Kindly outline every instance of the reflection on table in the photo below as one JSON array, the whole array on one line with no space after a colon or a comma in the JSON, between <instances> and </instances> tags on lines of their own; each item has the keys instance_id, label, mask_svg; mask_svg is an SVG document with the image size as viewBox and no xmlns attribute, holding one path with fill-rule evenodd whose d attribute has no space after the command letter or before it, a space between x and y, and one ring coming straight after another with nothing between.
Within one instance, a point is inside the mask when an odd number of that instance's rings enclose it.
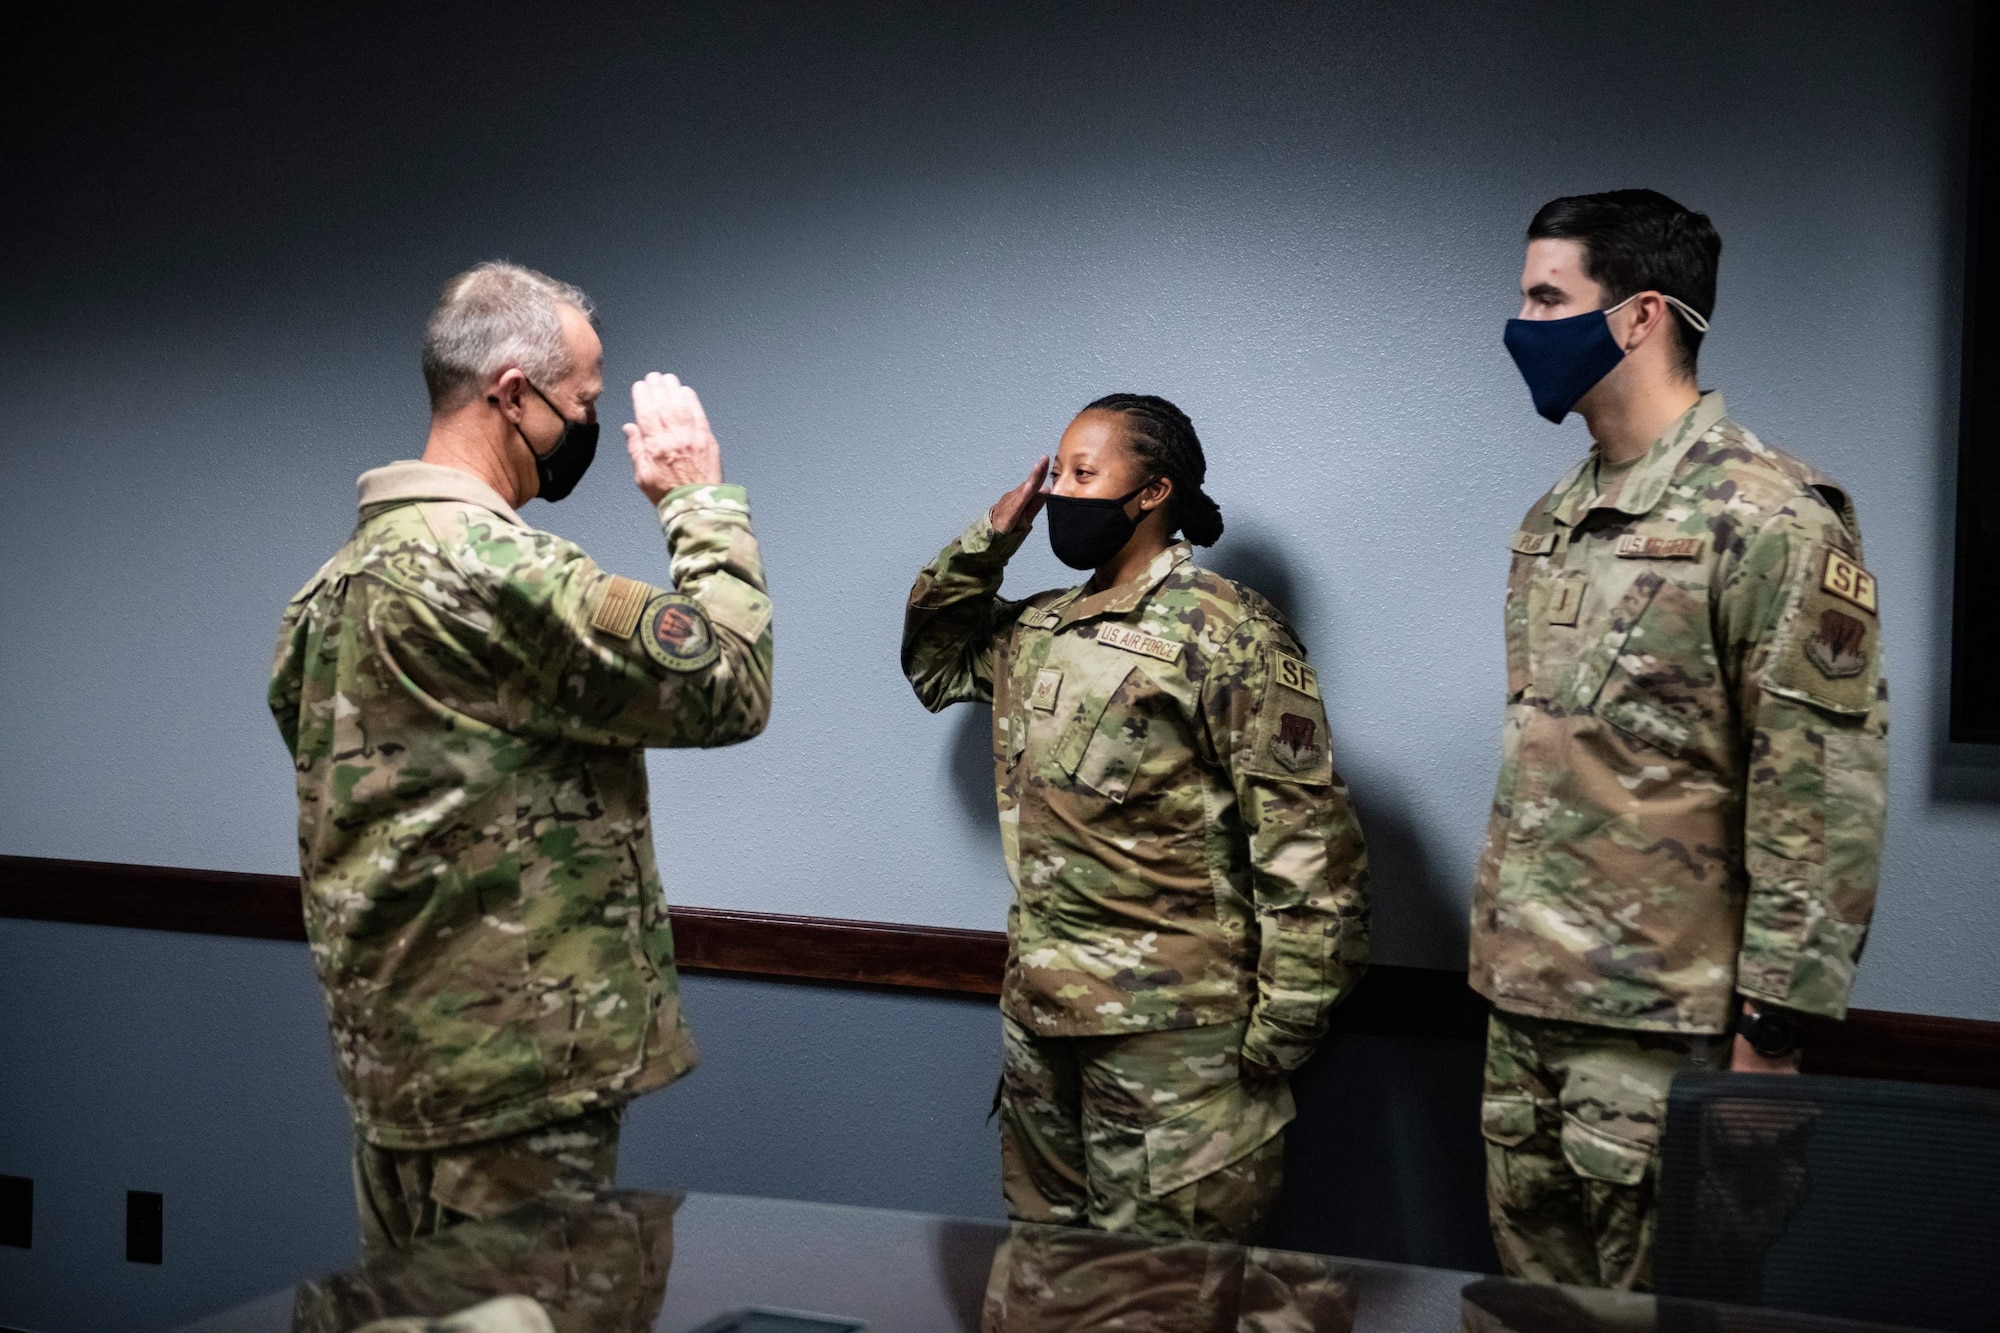
<instances>
[{"instance_id":1,"label":"reflection on table","mask_svg":"<svg viewBox=\"0 0 2000 1333\"><path fill-rule=\"evenodd\" d=\"M1166 1242L1073 1229L1030 1227L889 1211L714 1195L607 1192L545 1199L492 1221L465 1223L413 1249L208 1317L181 1333L655 1333L1112 1333L1394 1333L1462 1329L1469 1333L1731 1333L1735 1330L1860 1330L1861 1325L1618 1294L1530 1286L1472 1274L1242 1247Z\"/></svg>"}]
</instances>

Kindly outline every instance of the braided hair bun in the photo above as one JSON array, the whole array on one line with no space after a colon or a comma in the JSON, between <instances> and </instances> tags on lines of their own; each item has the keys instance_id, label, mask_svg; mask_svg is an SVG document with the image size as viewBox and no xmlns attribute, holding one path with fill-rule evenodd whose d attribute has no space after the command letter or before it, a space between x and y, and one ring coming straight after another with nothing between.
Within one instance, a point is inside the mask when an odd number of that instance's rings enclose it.
<instances>
[{"instance_id":1,"label":"braided hair bun","mask_svg":"<svg viewBox=\"0 0 2000 1333\"><path fill-rule=\"evenodd\" d=\"M1128 444L1143 465L1156 475L1170 478L1174 484L1168 519L1170 528L1181 533L1194 545L1213 546L1225 529L1218 504L1201 489L1207 467L1201 443L1189 417L1172 402L1154 395L1111 393L1088 404L1084 411L1099 410L1118 413L1126 419Z\"/></svg>"}]
</instances>

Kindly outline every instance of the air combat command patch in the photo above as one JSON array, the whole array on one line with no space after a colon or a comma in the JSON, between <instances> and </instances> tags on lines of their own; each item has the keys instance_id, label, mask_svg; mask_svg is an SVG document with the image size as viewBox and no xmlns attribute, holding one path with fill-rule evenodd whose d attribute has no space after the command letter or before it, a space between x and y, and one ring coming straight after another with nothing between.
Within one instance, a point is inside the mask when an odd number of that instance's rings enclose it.
<instances>
[{"instance_id":1,"label":"air combat command patch","mask_svg":"<svg viewBox=\"0 0 2000 1333\"><path fill-rule=\"evenodd\" d=\"M666 593L653 598L641 615L638 630L647 653L663 667L676 672L693 672L706 668L718 659L720 646L706 615L698 603L682 594Z\"/></svg>"},{"instance_id":2,"label":"air combat command patch","mask_svg":"<svg viewBox=\"0 0 2000 1333\"><path fill-rule=\"evenodd\" d=\"M1271 744L1271 756L1290 771L1302 772L1315 766L1325 756L1325 747L1319 736L1320 722L1317 718L1286 711L1280 717L1278 730Z\"/></svg>"}]
</instances>

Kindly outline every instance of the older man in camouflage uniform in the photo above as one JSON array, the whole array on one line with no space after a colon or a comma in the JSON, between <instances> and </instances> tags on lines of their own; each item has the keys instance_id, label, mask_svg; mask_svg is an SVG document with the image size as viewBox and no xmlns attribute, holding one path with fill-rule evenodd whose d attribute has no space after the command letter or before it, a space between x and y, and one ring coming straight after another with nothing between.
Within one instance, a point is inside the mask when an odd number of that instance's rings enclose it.
<instances>
[{"instance_id":1,"label":"older man in camouflage uniform","mask_svg":"<svg viewBox=\"0 0 2000 1333\"><path fill-rule=\"evenodd\" d=\"M1796 1013L1840 1018L1872 911L1885 802L1887 692L1879 666L1878 587L1863 563L1856 515L1842 487L1732 421L1719 394L1696 391L1693 356L1713 304L1718 241L1707 220L1648 190L1554 200L1531 226L1521 324L1579 320L1565 329L1509 328L1509 343L1545 414L1559 421L1573 401L1597 446L1530 510L1515 536L1506 607L1508 704L1502 770L1472 907L1471 983L1493 1001L1483 1111L1491 1215L1502 1260L1514 1275L1584 1285L1647 1286L1658 1141L1669 1081L1681 1067L1796 1070ZM1576 372L1608 348L1609 371Z\"/></svg>"},{"instance_id":2,"label":"older man in camouflage uniform","mask_svg":"<svg viewBox=\"0 0 2000 1333\"><path fill-rule=\"evenodd\" d=\"M285 609L268 702L295 760L305 924L329 1013L337 1066L357 1127L355 1178L364 1243L372 1250L401 1246L463 1217L488 1218L551 1188L610 1183L623 1104L691 1069L697 1053L680 1015L671 934L652 851L644 747L726 745L758 735L769 713L771 657L770 610L744 492L721 483L718 450L693 390L658 374L633 386L636 423L625 427L636 479L665 533L673 591L604 571L571 542L529 526L515 510L530 497L566 495L594 453L601 352L583 293L527 269L490 263L450 282L427 330L424 360L434 413L424 457L363 474L356 532Z\"/></svg>"},{"instance_id":3,"label":"older man in camouflage uniform","mask_svg":"<svg viewBox=\"0 0 2000 1333\"><path fill-rule=\"evenodd\" d=\"M1295 1114L1285 1075L1306 1061L1325 1029L1328 1012L1364 970L1368 945L1365 852L1346 789L1333 767L1317 680L1288 624L1265 598L1195 565L1187 542L1171 544L1129 580L1093 593L1087 585L1012 602L998 596L1006 561L1026 538L1026 525L982 515L920 575L909 599L902 661L920 700L934 711L957 701L991 701L996 785L1005 862L1015 887L1001 1005L1005 1039L1000 1104L1005 1200L1014 1219L1180 1238L1241 1242L1254 1233L1281 1184L1282 1130Z\"/></svg>"}]
</instances>

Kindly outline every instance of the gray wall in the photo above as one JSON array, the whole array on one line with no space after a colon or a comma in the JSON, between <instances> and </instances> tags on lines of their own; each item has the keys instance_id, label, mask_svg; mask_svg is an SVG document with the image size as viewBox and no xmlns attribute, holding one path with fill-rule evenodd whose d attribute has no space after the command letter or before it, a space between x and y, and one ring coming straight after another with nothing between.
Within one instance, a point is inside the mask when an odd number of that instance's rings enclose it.
<instances>
[{"instance_id":1,"label":"gray wall","mask_svg":"<svg viewBox=\"0 0 2000 1333\"><path fill-rule=\"evenodd\" d=\"M277 607L348 531L354 474L419 448L425 423L415 339L436 284L471 261L506 254L580 283L600 298L613 386L660 367L698 385L754 504L779 606L779 699L768 735L740 750L653 758L670 898L683 903L994 928L1006 905L977 710L925 716L895 670L900 605L914 571L1052 442L1080 403L1114 387L1167 393L1201 425L1230 531L1212 561L1291 608L1323 673L1340 753L1378 858L1379 956L1392 963L1462 966L1466 889L1497 757L1503 544L1522 511L1587 443L1537 420L1500 346L1530 213L1552 194L1645 182L1712 213L1728 244L1704 376L1751 426L1844 479L1861 500L1897 699L1892 816L1881 911L1855 999L1874 1007L2000 1019L2000 803L1942 736L1968 5L1449 3L1391 5L1006 5L953 16L887 6L541 10L507 4L343 6L324 14L176 9L156 29L96 28L28 54L48 80L10 125L0 237L0 600L0 852L286 872L293 867L289 770L260 698ZM0 1169L38 1177L43 1244L0 1256L1 1319L80 1328L193 1308L345 1257L344 1131L304 952L288 946L0 922ZM710 1061L696 1079L635 1109L626 1179L990 1212L992 1012L978 1005L695 979L688 1000ZM1288 1234L1348 1252L1478 1262L1470 1052L1348 1039L1317 1065ZM615 438L573 500L528 513L634 576L663 577L659 538L620 467ZM118 1193L163 1189L173 1263L152 1272L119 1261ZM1065 580L1038 542L1009 580L1016 592Z\"/></svg>"},{"instance_id":2,"label":"gray wall","mask_svg":"<svg viewBox=\"0 0 2000 1333\"><path fill-rule=\"evenodd\" d=\"M1006 904L976 709L933 719L915 705L894 664L901 603L914 571L1053 442L1077 405L1113 387L1165 392L1202 427L1230 531L1212 560L1290 606L1324 675L1338 747L1380 862L1380 957L1395 963L1461 966L1467 886L1496 763L1504 543L1523 510L1587 445L1581 428L1540 422L1502 349L1527 217L1551 194L1645 182L1712 213L1728 243L1704 375L1746 421L1854 488L1881 583L1898 722L1882 912L1855 999L1865 1006L2000 1018L2000 896L1989 892L2000 812L1940 797L1938 774L1958 302L1965 8L1946 4L1429 4L1004 6L952 17L887 7L741 6L729 15L432 8L244 17L178 62L87 44L92 98L54 101L23 164L36 207L8 210L10 270L0 341L5 636L0 638L0 851L282 872L293 865L288 769L260 698L277 608L347 532L354 475L419 448L425 423L414 345L437 282L474 259L507 254L579 282L601 299L612 389L606 455L571 501L528 511L620 570L662 578L664 553L615 443L630 378L658 366L698 384L754 506L779 608L778 703L766 737L737 751L653 759L675 902L996 928ZM1039 541L1016 562L1015 591L1068 581Z\"/></svg>"}]
</instances>

